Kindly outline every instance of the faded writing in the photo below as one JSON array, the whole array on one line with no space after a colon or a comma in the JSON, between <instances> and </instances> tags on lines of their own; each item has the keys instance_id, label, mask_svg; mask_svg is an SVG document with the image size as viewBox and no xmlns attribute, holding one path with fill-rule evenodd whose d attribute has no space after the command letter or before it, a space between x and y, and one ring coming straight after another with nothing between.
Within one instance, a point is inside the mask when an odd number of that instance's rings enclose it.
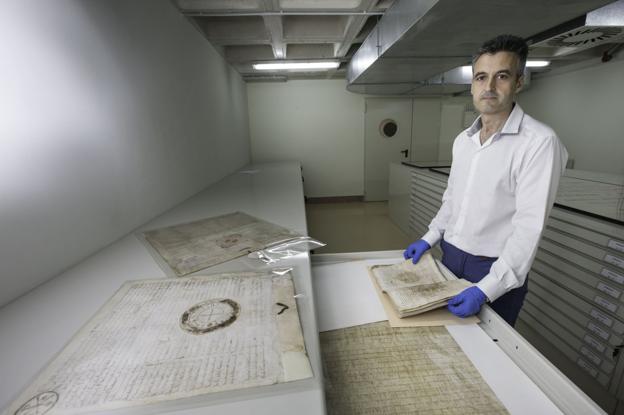
<instances>
[{"instance_id":1,"label":"faded writing","mask_svg":"<svg viewBox=\"0 0 624 415\"><path fill-rule=\"evenodd\" d=\"M207 267L231 260L266 247L274 243L296 237L300 235L290 230L240 212L200 220L188 223L148 231L144 233L145 240L149 243L177 276L184 276Z\"/></svg>"},{"instance_id":2,"label":"faded writing","mask_svg":"<svg viewBox=\"0 0 624 415\"><path fill-rule=\"evenodd\" d=\"M268 385L312 376L304 345L294 295L294 288L290 272L280 276L267 272L244 272L211 276L139 281L126 283L9 408L8 414L26 415L43 413L42 409L51 407L54 396L50 394L32 398L40 390L54 390L58 397L49 415L94 411L107 411L119 408L183 398L214 392ZM288 306L288 311L279 315L275 312L276 302ZM298 357L296 368L290 367L293 353Z\"/></svg>"}]
</instances>

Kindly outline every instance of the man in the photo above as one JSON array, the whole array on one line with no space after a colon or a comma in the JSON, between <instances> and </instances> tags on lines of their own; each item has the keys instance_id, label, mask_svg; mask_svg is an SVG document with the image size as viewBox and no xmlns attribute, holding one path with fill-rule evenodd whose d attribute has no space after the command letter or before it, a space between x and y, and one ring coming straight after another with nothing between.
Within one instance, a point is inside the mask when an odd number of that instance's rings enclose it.
<instances>
[{"instance_id":1,"label":"man","mask_svg":"<svg viewBox=\"0 0 624 415\"><path fill-rule=\"evenodd\" d=\"M440 241L443 254L442 263L455 274L476 284L449 300L448 308L455 315L465 317L476 314L485 302L490 302L493 309L511 325L515 323L527 291L527 274L534 259L541 234L554 201L560 177L564 171L568 155L566 150L552 129L529 116L513 100L522 86L528 48L523 39L510 35L502 35L484 43L473 60L473 76L471 89L474 105L481 115L468 129L460 133L453 143L453 162L442 205L423 237L409 246L404 253L406 259L411 258L415 264L426 250Z\"/></svg>"}]
</instances>

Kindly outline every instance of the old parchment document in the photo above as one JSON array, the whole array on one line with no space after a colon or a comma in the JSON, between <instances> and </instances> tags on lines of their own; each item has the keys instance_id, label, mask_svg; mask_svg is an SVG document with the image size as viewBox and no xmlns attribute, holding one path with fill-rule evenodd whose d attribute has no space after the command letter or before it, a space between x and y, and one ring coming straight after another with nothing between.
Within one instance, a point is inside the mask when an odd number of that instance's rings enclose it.
<instances>
[{"instance_id":1,"label":"old parchment document","mask_svg":"<svg viewBox=\"0 0 624 415\"><path fill-rule=\"evenodd\" d=\"M296 305L291 275L246 272L211 276L137 281L126 283L78 333L62 351L8 409L9 415L52 414L73 414L88 411L104 411L195 396L214 392L268 385L310 377L312 373L305 348Z\"/></svg>"},{"instance_id":2,"label":"old parchment document","mask_svg":"<svg viewBox=\"0 0 624 415\"><path fill-rule=\"evenodd\" d=\"M445 276L438 268L432 255L427 251L416 264L413 264L411 258L400 263L392 265L376 265L370 267L379 285L384 292L388 292L394 289L409 287L416 285L441 282L448 280Z\"/></svg>"},{"instance_id":3,"label":"old parchment document","mask_svg":"<svg viewBox=\"0 0 624 415\"><path fill-rule=\"evenodd\" d=\"M400 317L412 316L447 305L448 300L472 284L464 279L448 279L438 268L433 257L427 252L421 258L418 263L414 264L409 260L393 265L377 265L369 267L369 271L373 276L383 292L387 293Z\"/></svg>"},{"instance_id":4,"label":"old parchment document","mask_svg":"<svg viewBox=\"0 0 624 415\"><path fill-rule=\"evenodd\" d=\"M447 415L486 414L507 414L506 410L444 327L426 327L392 328L385 322L381 322L320 333L321 348L326 381L325 390L329 415L348 414L377 414L381 415L402 414L434 414Z\"/></svg>"},{"instance_id":5,"label":"old parchment document","mask_svg":"<svg viewBox=\"0 0 624 415\"><path fill-rule=\"evenodd\" d=\"M258 250L280 241L284 241L301 235L288 229L259 219L241 212L236 212L220 216L208 218L192 222L144 232L144 238L166 262L177 276L183 276L216 264L222 263Z\"/></svg>"}]
</instances>

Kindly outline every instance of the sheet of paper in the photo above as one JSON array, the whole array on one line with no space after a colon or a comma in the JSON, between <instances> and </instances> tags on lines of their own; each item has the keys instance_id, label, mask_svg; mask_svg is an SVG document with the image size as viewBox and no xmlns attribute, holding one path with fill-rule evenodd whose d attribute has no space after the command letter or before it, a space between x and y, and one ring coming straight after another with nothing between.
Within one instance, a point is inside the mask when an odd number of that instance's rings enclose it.
<instances>
[{"instance_id":1,"label":"sheet of paper","mask_svg":"<svg viewBox=\"0 0 624 415\"><path fill-rule=\"evenodd\" d=\"M408 287L420 284L434 283L446 280L445 276L441 273L436 264L435 260L429 252L425 252L416 265L412 263L411 258L396 265L381 265L371 266L371 270L373 270L379 285L385 293L393 289Z\"/></svg>"},{"instance_id":2,"label":"sheet of paper","mask_svg":"<svg viewBox=\"0 0 624 415\"><path fill-rule=\"evenodd\" d=\"M184 276L210 266L225 262L230 260L264 248L274 243L301 236L295 232L277 225L259 219L241 212L236 212L220 216L208 218L192 222L144 232L143 237L177 276Z\"/></svg>"},{"instance_id":3,"label":"sheet of paper","mask_svg":"<svg viewBox=\"0 0 624 415\"><path fill-rule=\"evenodd\" d=\"M320 338L326 383L325 387L328 415L370 413L387 414L410 413L457 415L474 414L506 414L507 411L444 327L423 327L393 328L382 322L321 333Z\"/></svg>"},{"instance_id":4,"label":"sheet of paper","mask_svg":"<svg viewBox=\"0 0 624 415\"><path fill-rule=\"evenodd\" d=\"M455 316L445 307L425 312L418 315L408 317L400 318L388 295L382 291L373 275L369 273L369 279L382 305L389 323L391 327L413 327L434 326L457 325L468 325L477 323L481 320L476 316L462 318Z\"/></svg>"},{"instance_id":5,"label":"sheet of paper","mask_svg":"<svg viewBox=\"0 0 624 415\"><path fill-rule=\"evenodd\" d=\"M470 282L462 279L451 281L445 281L399 288L388 291L388 295L397 308L400 316L404 317L435 309L446 305L448 300L458 294L466 288L472 285Z\"/></svg>"},{"instance_id":6,"label":"sheet of paper","mask_svg":"<svg viewBox=\"0 0 624 415\"><path fill-rule=\"evenodd\" d=\"M393 265L378 265L369 267L369 272L383 292L387 294L394 309L399 317L403 318L415 315L444 306L448 300L472 284L466 280L458 279L450 273L445 274L441 272L434 258L427 252L420 259L418 263L414 264L409 259L401 263Z\"/></svg>"},{"instance_id":7,"label":"sheet of paper","mask_svg":"<svg viewBox=\"0 0 624 415\"><path fill-rule=\"evenodd\" d=\"M411 320L418 320L426 316L428 320L425 325L444 325L463 351L476 366L481 375L509 411L514 414L562 414L544 394L492 339L476 324L480 321L473 317L466 319L456 318L444 308L432 311L418 316L395 320L401 325L409 325ZM381 293L379 289L375 290L372 278L367 271L367 266L379 264L398 263L404 261L400 252L395 258L377 259L353 259L349 262L321 264L313 259L312 264L315 298L317 305L319 331L329 331L388 319L378 298ZM451 273L442 264L438 263L442 273ZM446 315L447 321L439 323ZM471 324L461 324L468 319ZM439 313L443 314L441 318L434 316Z\"/></svg>"},{"instance_id":8,"label":"sheet of paper","mask_svg":"<svg viewBox=\"0 0 624 415\"><path fill-rule=\"evenodd\" d=\"M268 271L263 273L247 272L211 276L137 281L126 283L80 331L61 352L7 410L5 414L22 415L39 413L54 414L70 414L86 411L103 411L189 397L222 391L286 382L312 376L300 326L291 274L276 275Z\"/></svg>"},{"instance_id":9,"label":"sheet of paper","mask_svg":"<svg viewBox=\"0 0 624 415\"><path fill-rule=\"evenodd\" d=\"M313 265L312 270L316 309L321 310L318 314L318 328L320 332L341 328L355 326L372 322L382 321L387 319L386 313L376 295L371 280L368 276L367 267L370 263L366 261L353 261L324 265Z\"/></svg>"}]
</instances>

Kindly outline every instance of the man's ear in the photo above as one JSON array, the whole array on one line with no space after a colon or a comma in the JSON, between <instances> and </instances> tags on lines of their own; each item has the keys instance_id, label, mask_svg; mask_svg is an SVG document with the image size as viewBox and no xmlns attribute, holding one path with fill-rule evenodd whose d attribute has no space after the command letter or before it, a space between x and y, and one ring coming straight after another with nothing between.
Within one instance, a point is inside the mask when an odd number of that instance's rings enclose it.
<instances>
[{"instance_id":1,"label":"man's ear","mask_svg":"<svg viewBox=\"0 0 624 415\"><path fill-rule=\"evenodd\" d=\"M516 81L516 88L515 92L517 93L521 91L524 86L524 74L520 76L519 76Z\"/></svg>"}]
</instances>

